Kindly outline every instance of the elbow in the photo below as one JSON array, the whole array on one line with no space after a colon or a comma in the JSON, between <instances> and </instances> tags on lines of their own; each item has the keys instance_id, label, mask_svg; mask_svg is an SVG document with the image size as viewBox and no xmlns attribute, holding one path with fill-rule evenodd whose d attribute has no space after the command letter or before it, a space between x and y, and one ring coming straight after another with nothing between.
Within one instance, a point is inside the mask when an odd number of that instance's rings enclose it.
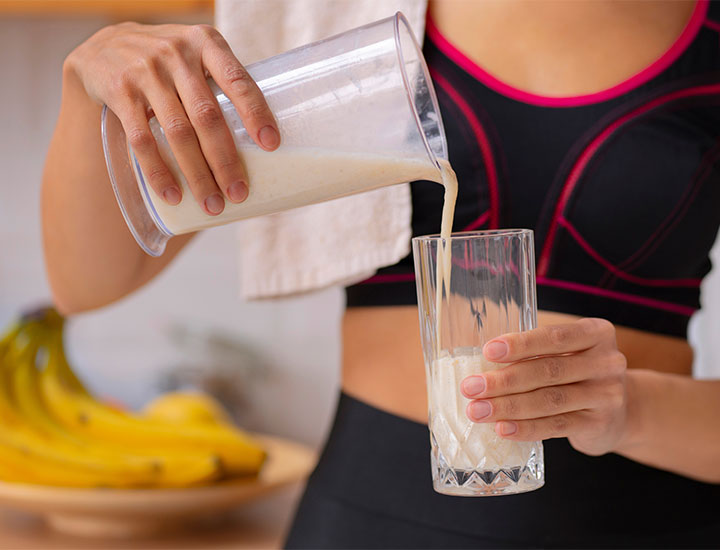
<instances>
[{"instance_id":1,"label":"elbow","mask_svg":"<svg viewBox=\"0 0 720 550\"><path fill-rule=\"evenodd\" d=\"M101 307L102 304L94 304L88 301L86 296L76 290L52 281L50 281L51 296L51 300L55 308L62 316L67 317L85 312Z\"/></svg>"}]
</instances>

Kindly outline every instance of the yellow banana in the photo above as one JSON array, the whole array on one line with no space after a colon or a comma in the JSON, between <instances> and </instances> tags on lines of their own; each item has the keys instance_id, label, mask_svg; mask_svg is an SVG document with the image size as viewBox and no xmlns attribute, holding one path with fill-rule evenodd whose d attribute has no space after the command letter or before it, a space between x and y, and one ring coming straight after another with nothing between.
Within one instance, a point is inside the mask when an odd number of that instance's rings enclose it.
<instances>
[{"instance_id":1,"label":"yellow banana","mask_svg":"<svg viewBox=\"0 0 720 550\"><path fill-rule=\"evenodd\" d=\"M0 463L4 463L6 472L27 472L18 481L70 486L140 487L145 486L185 486L214 480L219 473L218 460L209 453L168 457L137 457L125 455L120 451L94 445L92 441L84 441L64 431L45 411L37 393L34 377L35 370L33 349L28 348L18 355L12 351L3 355L2 371L12 373L16 409L8 399L8 392L4 391L0 397ZM30 331L24 335L31 338L36 334Z\"/></svg>"},{"instance_id":2,"label":"yellow banana","mask_svg":"<svg viewBox=\"0 0 720 550\"><path fill-rule=\"evenodd\" d=\"M55 417L69 429L95 439L121 445L131 451L141 450L145 452L161 449L170 450L196 449L214 453L220 457L224 469L228 474L243 475L258 473L266 454L261 446L242 431L229 426L190 424L177 424L142 418L113 409L98 402L78 383L67 375L70 369L65 358L61 343L57 339L50 344L46 367L40 375L41 392L49 409Z\"/></svg>"}]
</instances>

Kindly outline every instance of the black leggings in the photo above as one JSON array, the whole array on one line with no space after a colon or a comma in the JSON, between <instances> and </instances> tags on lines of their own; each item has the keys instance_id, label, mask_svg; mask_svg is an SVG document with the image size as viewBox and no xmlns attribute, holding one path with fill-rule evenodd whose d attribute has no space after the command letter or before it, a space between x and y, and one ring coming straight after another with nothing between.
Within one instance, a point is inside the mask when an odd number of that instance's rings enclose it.
<instances>
[{"instance_id":1,"label":"black leggings","mask_svg":"<svg viewBox=\"0 0 720 550\"><path fill-rule=\"evenodd\" d=\"M428 426L390 415L343 394L340 398L335 421L325 449L309 482L286 543L287 548L581 548L720 548L720 485L705 484L634 462L613 454L593 458L574 451L566 439L545 441L546 485L537 491L512 496L465 498L440 495L433 491L430 476Z\"/></svg>"}]
</instances>

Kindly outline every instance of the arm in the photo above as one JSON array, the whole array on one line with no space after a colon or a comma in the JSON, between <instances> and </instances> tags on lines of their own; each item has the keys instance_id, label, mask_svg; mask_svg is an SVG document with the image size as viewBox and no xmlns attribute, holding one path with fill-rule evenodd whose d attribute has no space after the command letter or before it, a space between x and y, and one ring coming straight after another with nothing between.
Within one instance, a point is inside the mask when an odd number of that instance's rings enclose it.
<instances>
[{"instance_id":1,"label":"arm","mask_svg":"<svg viewBox=\"0 0 720 550\"><path fill-rule=\"evenodd\" d=\"M110 186L100 140L100 114L102 104L107 104L120 119L151 186L171 205L181 201L181 190L161 159L146 122L152 112L166 130L168 140L195 198L209 215L217 215L224 209L223 197L232 202L241 202L247 197L247 177L225 122L205 80L207 72L231 99L250 134L265 150L273 150L280 144L276 123L261 93L220 35L212 27L172 25L149 26L126 23L102 29L70 54L64 65L61 109L45 164L42 194L43 237L48 277L56 304L65 314L95 308L119 299L143 285L163 269L192 237L187 235L172 239L163 257L154 259L142 253L125 225Z\"/></svg>"},{"instance_id":2,"label":"arm","mask_svg":"<svg viewBox=\"0 0 720 550\"><path fill-rule=\"evenodd\" d=\"M601 319L582 319L573 323L542 328L523 333L507 334L486 343L483 352L489 360L507 364L503 369L464 379L461 390L470 400L467 413L470 419L479 422L495 422L498 435L515 440L534 440L565 436L576 450L593 456L614 452L639 462L707 482L720 483L717 466L720 462L720 382L694 380L689 377L640 369L627 370L625 356L617 350L614 325Z\"/></svg>"},{"instance_id":3,"label":"arm","mask_svg":"<svg viewBox=\"0 0 720 550\"><path fill-rule=\"evenodd\" d=\"M720 463L720 380L695 380L686 376L655 372L651 370L630 370L627 374L628 408L628 423L624 436L613 451L633 460L703 481L720 484L720 473L717 468Z\"/></svg>"}]
</instances>

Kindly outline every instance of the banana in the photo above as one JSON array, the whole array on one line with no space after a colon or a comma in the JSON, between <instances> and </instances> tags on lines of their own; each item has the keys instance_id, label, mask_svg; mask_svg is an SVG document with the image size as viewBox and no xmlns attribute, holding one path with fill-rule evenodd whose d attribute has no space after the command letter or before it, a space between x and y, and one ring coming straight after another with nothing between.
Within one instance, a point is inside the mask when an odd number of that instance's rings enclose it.
<instances>
[{"instance_id":1,"label":"banana","mask_svg":"<svg viewBox=\"0 0 720 550\"><path fill-rule=\"evenodd\" d=\"M15 472L12 481L81 487L143 487L156 486L179 487L212 481L220 474L218 459L209 453L180 454L176 456L138 457L123 454L122 450L103 447L89 440L83 440L66 431L47 414L37 392L34 348L29 342L18 354L12 348L3 354L2 371L10 375L14 389L12 402L6 388L0 395L0 463L5 465L5 478ZM31 343L38 335L29 330L23 335Z\"/></svg>"},{"instance_id":2,"label":"banana","mask_svg":"<svg viewBox=\"0 0 720 550\"><path fill-rule=\"evenodd\" d=\"M265 451L247 435L229 425L215 426L197 423L154 420L123 413L97 402L76 376L67 362L62 343L63 318L52 310L40 310L27 316L0 337L0 481L76 487L182 487L215 481L224 474L237 475L257 474L265 458Z\"/></svg>"},{"instance_id":3,"label":"banana","mask_svg":"<svg viewBox=\"0 0 720 550\"><path fill-rule=\"evenodd\" d=\"M171 450L196 449L217 454L226 473L233 475L257 474L267 454L262 447L246 434L234 427L204 424L177 424L143 418L116 410L97 402L77 380L69 376L70 369L64 354L61 340L56 338L49 346L47 365L40 375L40 388L46 404L56 419L68 429L99 441L119 444L131 451L153 452L159 449Z\"/></svg>"}]
</instances>

